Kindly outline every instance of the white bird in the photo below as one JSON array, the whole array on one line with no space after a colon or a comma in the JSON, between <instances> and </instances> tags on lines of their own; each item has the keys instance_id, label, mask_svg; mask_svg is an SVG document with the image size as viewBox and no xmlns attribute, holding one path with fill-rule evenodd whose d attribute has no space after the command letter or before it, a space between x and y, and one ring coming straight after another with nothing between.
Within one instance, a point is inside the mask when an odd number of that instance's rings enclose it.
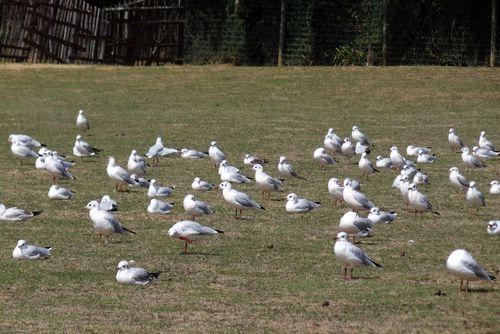
<instances>
[{"instance_id":1,"label":"white bird","mask_svg":"<svg viewBox=\"0 0 500 334\"><path fill-rule=\"evenodd\" d=\"M92 201L87 204L86 208L90 210L89 215L93 223L93 227L96 232L99 233L99 244L103 235L106 237L106 244L109 240L109 236L115 233L120 234L128 232L129 233L136 234L135 232L126 228L122 226L119 222L112 214L107 211L100 209L100 204L96 201Z\"/></svg>"},{"instance_id":2,"label":"white bird","mask_svg":"<svg viewBox=\"0 0 500 334\"><path fill-rule=\"evenodd\" d=\"M392 185L391 187L393 188L400 189L401 181L402 177L406 175L401 173L397 175L393 181Z\"/></svg>"},{"instance_id":3,"label":"white bird","mask_svg":"<svg viewBox=\"0 0 500 334\"><path fill-rule=\"evenodd\" d=\"M360 154L364 153L368 154L371 153L371 150L369 146L365 145L360 142L357 142L355 146L355 154L362 155Z\"/></svg>"},{"instance_id":4,"label":"white bird","mask_svg":"<svg viewBox=\"0 0 500 334\"><path fill-rule=\"evenodd\" d=\"M152 198L147 208L148 213L155 214L169 214L172 209L174 205L173 203L166 202L158 200L154 198Z\"/></svg>"},{"instance_id":5,"label":"white bird","mask_svg":"<svg viewBox=\"0 0 500 334\"><path fill-rule=\"evenodd\" d=\"M88 130L90 129L90 125L88 120L85 116L84 114L84 110L79 110L78 115L76 120L76 124L77 128L83 131Z\"/></svg>"},{"instance_id":6,"label":"white bird","mask_svg":"<svg viewBox=\"0 0 500 334\"><path fill-rule=\"evenodd\" d=\"M209 156L212 160L214 163L216 169L220 163L224 160L225 160L225 155L219 147L215 141L212 141L210 145L208 153L209 153Z\"/></svg>"},{"instance_id":7,"label":"white bird","mask_svg":"<svg viewBox=\"0 0 500 334\"><path fill-rule=\"evenodd\" d=\"M52 185L49 190L48 195L49 199L63 200L67 200L72 198L75 194L75 193L63 187L61 187L57 185Z\"/></svg>"},{"instance_id":8,"label":"white bird","mask_svg":"<svg viewBox=\"0 0 500 334\"><path fill-rule=\"evenodd\" d=\"M489 221L488 223L487 232L488 234L493 235L499 235L500 233L500 221Z\"/></svg>"},{"instance_id":9,"label":"white bird","mask_svg":"<svg viewBox=\"0 0 500 334\"><path fill-rule=\"evenodd\" d=\"M171 195L173 191L175 188L174 186L170 187L162 186L158 186L156 183L158 182L154 179L150 180L150 184L147 195L151 198L154 197L167 196Z\"/></svg>"},{"instance_id":10,"label":"white bird","mask_svg":"<svg viewBox=\"0 0 500 334\"><path fill-rule=\"evenodd\" d=\"M131 174L127 172L124 168L116 164L116 161L114 157L110 156L108 159L108 164L106 169L108 176L116 183L115 187L116 191L122 190L122 185L134 185L136 184L135 180L131 176Z\"/></svg>"},{"instance_id":11,"label":"white bird","mask_svg":"<svg viewBox=\"0 0 500 334\"><path fill-rule=\"evenodd\" d=\"M500 157L500 152L496 151L488 150L490 149L481 148L474 146L472 150L473 151L473 155L477 157L480 161L483 161L498 157L499 155Z\"/></svg>"},{"instance_id":12,"label":"white bird","mask_svg":"<svg viewBox=\"0 0 500 334\"><path fill-rule=\"evenodd\" d=\"M257 210L266 210L263 206L253 200L245 193L232 189L230 182L223 182L219 185L219 189L222 189L222 194L225 201L228 205L236 210L235 217L238 218L242 218L242 210L248 210L246 209ZM238 214L238 209L239 211L239 217Z\"/></svg>"},{"instance_id":13,"label":"white bird","mask_svg":"<svg viewBox=\"0 0 500 334\"><path fill-rule=\"evenodd\" d=\"M343 141L335 132L334 134L333 128L329 128L327 133L324 138L324 145L326 149L330 152L334 154L337 153L342 153L341 146L342 148Z\"/></svg>"},{"instance_id":14,"label":"white bird","mask_svg":"<svg viewBox=\"0 0 500 334\"><path fill-rule=\"evenodd\" d=\"M254 156L250 154L244 154L244 155L243 163L246 165L253 165L258 164L263 165L268 163L269 162L265 159L261 158L257 156Z\"/></svg>"},{"instance_id":15,"label":"white bird","mask_svg":"<svg viewBox=\"0 0 500 334\"><path fill-rule=\"evenodd\" d=\"M450 174L449 175L450 182L461 191L467 191L469 187L469 181L460 173L458 168L457 167L453 167L449 169Z\"/></svg>"},{"instance_id":16,"label":"white bird","mask_svg":"<svg viewBox=\"0 0 500 334\"><path fill-rule=\"evenodd\" d=\"M191 186L193 190L202 191L210 191L215 189L216 187L216 185L207 181L202 180L198 177L195 177L193 182Z\"/></svg>"},{"instance_id":17,"label":"white bird","mask_svg":"<svg viewBox=\"0 0 500 334\"><path fill-rule=\"evenodd\" d=\"M3 204L0 204L0 220L9 221L23 221L31 218L42 213L44 211L38 210L40 211L26 211L22 209L16 207L12 207L8 208Z\"/></svg>"},{"instance_id":18,"label":"white bird","mask_svg":"<svg viewBox=\"0 0 500 334\"><path fill-rule=\"evenodd\" d=\"M342 154L345 156L350 157L354 155L355 153L355 146L354 146L349 138L344 138L341 148Z\"/></svg>"},{"instance_id":19,"label":"white bird","mask_svg":"<svg viewBox=\"0 0 500 334\"><path fill-rule=\"evenodd\" d=\"M196 199L191 193L184 197L183 204L184 209L188 215L190 215L191 219L195 222L195 217L199 217L203 215L209 215L213 213L214 212L212 208L204 202Z\"/></svg>"},{"instance_id":20,"label":"white bird","mask_svg":"<svg viewBox=\"0 0 500 334\"><path fill-rule=\"evenodd\" d=\"M373 167L373 164L369 160L367 157L367 153L362 153L359 162L358 161L358 166L362 174L362 177L368 177L368 176L380 171Z\"/></svg>"},{"instance_id":21,"label":"white bird","mask_svg":"<svg viewBox=\"0 0 500 334\"><path fill-rule=\"evenodd\" d=\"M412 183L411 184L409 178L407 175L403 175L400 180L400 184L399 189L403 198L405 204L407 210L409 206L409 188Z\"/></svg>"},{"instance_id":22,"label":"white bird","mask_svg":"<svg viewBox=\"0 0 500 334\"><path fill-rule=\"evenodd\" d=\"M393 168L392 162L390 158L388 157L384 157L379 155L379 156L376 157L376 167L379 168L384 168L388 169Z\"/></svg>"},{"instance_id":23,"label":"white bird","mask_svg":"<svg viewBox=\"0 0 500 334\"><path fill-rule=\"evenodd\" d=\"M38 158L39 154L35 152L28 146L26 146L22 144L16 139L15 138L12 142L11 147L11 152L20 159L20 163L22 166L23 162L23 159L28 158Z\"/></svg>"},{"instance_id":24,"label":"white bird","mask_svg":"<svg viewBox=\"0 0 500 334\"><path fill-rule=\"evenodd\" d=\"M500 194L500 185L499 181L495 180L490 182L490 191L489 189L490 194L496 195Z\"/></svg>"},{"instance_id":25,"label":"white bird","mask_svg":"<svg viewBox=\"0 0 500 334\"><path fill-rule=\"evenodd\" d=\"M351 208L354 210L364 210L368 211L375 206L365 195L358 191L352 188L351 182L347 182L347 184L344 183L343 198L344 202Z\"/></svg>"},{"instance_id":26,"label":"white bird","mask_svg":"<svg viewBox=\"0 0 500 334\"><path fill-rule=\"evenodd\" d=\"M352 189L359 191L361 190L361 185L359 181L354 179L352 179L348 177L345 177L343 183L344 189L347 184L350 184Z\"/></svg>"},{"instance_id":27,"label":"white bird","mask_svg":"<svg viewBox=\"0 0 500 334\"><path fill-rule=\"evenodd\" d=\"M82 136L81 135L77 135L73 149L73 155L80 157L87 156L94 156L100 152L102 150L91 146L90 144L83 140Z\"/></svg>"},{"instance_id":28,"label":"white bird","mask_svg":"<svg viewBox=\"0 0 500 334\"><path fill-rule=\"evenodd\" d=\"M423 215L423 212L431 212L437 215L440 215L439 212L435 211L433 207L425 195L419 192L414 184L410 184L408 188L409 194L408 192L409 208L412 209L415 213L419 212Z\"/></svg>"},{"instance_id":29,"label":"white bird","mask_svg":"<svg viewBox=\"0 0 500 334\"><path fill-rule=\"evenodd\" d=\"M327 164L332 164L337 163L331 156L327 154L324 148L318 148L314 151L313 156L314 160L321 165L321 168L324 169L324 165Z\"/></svg>"},{"instance_id":30,"label":"white bird","mask_svg":"<svg viewBox=\"0 0 500 334\"><path fill-rule=\"evenodd\" d=\"M430 180L427 175L423 174L423 173L419 171L414 175L413 179L413 183L414 183L417 185L421 184L425 184L429 185L430 184Z\"/></svg>"},{"instance_id":31,"label":"white bird","mask_svg":"<svg viewBox=\"0 0 500 334\"><path fill-rule=\"evenodd\" d=\"M283 182L279 179L273 177L263 171L263 167L259 164L255 164L252 168L255 172L255 178L256 186L260 189L263 199L265 193L268 193L268 197L271 198L271 192L273 191L280 192L284 192L280 188Z\"/></svg>"},{"instance_id":32,"label":"white bird","mask_svg":"<svg viewBox=\"0 0 500 334\"><path fill-rule=\"evenodd\" d=\"M321 207L321 203L308 200L303 198L299 198L295 193L291 193L286 196L287 201L285 207L286 211L290 213L303 213L308 212L316 208Z\"/></svg>"},{"instance_id":33,"label":"white bird","mask_svg":"<svg viewBox=\"0 0 500 334\"><path fill-rule=\"evenodd\" d=\"M427 154L431 154L431 148L429 147L423 147L410 145L408 146L406 151L408 156L417 156L419 151L423 151L423 153Z\"/></svg>"},{"instance_id":34,"label":"white bird","mask_svg":"<svg viewBox=\"0 0 500 334\"><path fill-rule=\"evenodd\" d=\"M396 219L398 214L393 211L387 212L382 211L377 207L373 207L370 211L367 218L373 222L374 224L383 223L385 224L390 223Z\"/></svg>"},{"instance_id":35,"label":"white bird","mask_svg":"<svg viewBox=\"0 0 500 334\"><path fill-rule=\"evenodd\" d=\"M338 202L339 204L343 202L343 193L344 187L342 186L337 178L331 178L328 183L328 191L332 199L332 204L336 206Z\"/></svg>"},{"instance_id":36,"label":"white bird","mask_svg":"<svg viewBox=\"0 0 500 334\"><path fill-rule=\"evenodd\" d=\"M448 270L454 275L459 277L461 279L460 286L460 291L468 292L468 287L469 281L482 280L490 281L496 279L495 277L484 270L468 252L462 249L457 249L452 252L447 259L446 265ZM463 290L463 281L466 280L465 290Z\"/></svg>"},{"instance_id":37,"label":"white bird","mask_svg":"<svg viewBox=\"0 0 500 334\"><path fill-rule=\"evenodd\" d=\"M147 270L143 268L135 267L131 267L130 265L134 261L120 261L118 265L117 270L116 279L118 283L129 285L139 285L143 286L147 285L153 281L153 280L158 278L161 272L152 273Z\"/></svg>"},{"instance_id":38,"label":"white bird","mask_svg":"<svg viewBox=\"0 0 500 334\"><path fill-rule=\"evenodd\" d=\"M419 150L418 153L417 159L417 163L432 163L436 160L436 156L434 154L426 153L422 150Z\"/></svg>"},{"instance_id":39,"label":"white bird","mask_svg":"<svg viewBox=\"0 0 500 334\"><path fill-rule=\"evenodd\" d=\"M27 135L21 134L10 134L8 140L11 144L15 141L16 141L21 145L27 146L28 147L32 149L35 147L47 146L46 145L41 143L37 140Z\"/></svg>"},{"instance_id":40,"label":"white bird","mask_svg":"<svg viewBox=\"0 0 500 334\"><path fill-rule=\"evenodd\" d=\"M146 174L147 164L144 156L139 155L135 149L133 149L129 157L127 164L127 168L131 173L140 174L138 175Z\"/></svg>"},{"instance_id":41,"label":"white bird","mask_svg":"<svg viewBox=\"0 0 500 334\"><path fill-rule=\"evenodd\" d=\"M461 156L464 164L466 166L473 169L478 168L482 168L486 167L486 165L479 161L476 157L471 154L470 155L470 151L468 147L463 147Z\"/></svg>"},{"instance_id":42,"label":"white bird","mask_svg":"<svg viewBox=\"0 0 500 334\"><path fill-rule=\"evenodd\" d=\"M224 160L220 162L218 168L218 174L221 175L223 171L224 171L232 173L236 173L241 174L241 173L240 169L234 166L230 165L228 161L226 160Z\"/></svg>"},{"instance_id":43,"label":"white bird","mask_svg":"<svg viewBox=\"0 0 500 334\"><path fill-rule=\"evenodd\" d=\"M165 156L177 153L180 151L176 150L178 149L165 147L163 144L162 137L158 136L154 145L150 147L147 153L146 154L146 158L151 159L153 159L153 165L158 167L159 163L159 159L161 156Z\"/></svg>"},{"instance_id":44,"label":"white bird","mask_svg":"<svg viewBox=\"0 0 500 334\"><path fill-rule=\"evenodd\" d=\"M18 240L17 244L12 253L13 258L16 260L36 260L50 257L52 249L51 247L41 247L34 245L30 245L24 240Z\"/></svg>"},{"instance_id":45,"label":"white bird","mask_svg":"<svg viewBox=\"0 0 500 334\"><path fill-rule=\"evenodd\" d=\"M221 181L225 182L240 183L247 183L251 182L249 177L247 177L239 173L239 170L233 166L227 165L227 163L224 159L220 164L220 169L219 169Z\"/></svg>"},{"instance_id":46,"label":"white bird","mask_svg":"<svg viewBox=\"0 0 500 334\"><path fill-rule=\"evenodd\" d=\"M334 247L334 253L341 263L344 268L344 280L353 279L353 268L356 267L366 266L371 267L378 267L382 268L382 265L377 263L366 255L361 249L350 243L347 239L347 233L343 232L339 232L336 238L336 241ZM350 268L350 276L347 276L347 269Z\"/></svg>"},{"instance_id":47,"label":"white bird","mask_svg":"<svg viewBox=\"0 0 500 334\"><path fill-rule=\"evenodd\" d=\"M414 167L407 164L406 163L408 160L405 163L405 164L401 170L401 172L400 172L402 176L407 176L411 179L412 178L417 174L418 170L418 169Z\"/></svg>"},{"instance_id":48,"label":"white bird","mask_svg":"<svg viewBox=\"0 0 500 334\"><path fill-rule=\"evenodd\" d=\"M485 131L481 131L479 139L479 143L478 143L480 148L485 149L492 151L496 151L494 146L492 142L486 138L486 134Z\"/></svg>"},{"instance_id":49,"label":"white bird","mask_svg":"<svg viewBox=\"0 0 500 334\"><path fill-rule=\"evenodd\" d=\"M133 179L135 183L133 184L129 184L129 186L133 186L138 187L149 189L150 185L150 180L146 179L147 178L140 177L136 174L131 174L131 178Z\"/></svg>"},{"instance_id":50,"label":"white bird","mask_svg":"<svg viewBox=\"0 0 500 334\"><path fill-rule=\"evenodd\" d=\"M391 147L390 156L391 161L393 166L398 169L402 169L405 164L406 160L399 152L397 147L396 146L392 146L394 147Z\"/></svg>"},{"instance_id":51,"label":"white bird","mask_svg":"<svg viewBox=\"0 0 500 334\"><path fill-rule=\"evenodd\" d=\"M292 178L297 178L302 180L306 180L306 179L298 175L296 171L295 171L293 167L284 156L280 156L279 160L278 167L277 167L280 174L286 179L290 179L290 184Z\"/></svg>"},{"instance_id":52,"label":"white bird","mask_svg":"<svg viewBox=\"0 0 500 334\"><path fill-rule=\"evenodd\" d=\"M457 149L458 151L461 150L464 146L464 145L461 139L456 133L455 129L450 127L448 137L448 141L450 148L455 152Z\"/></svg>"},{"instance_id":53,"label":"white bird","mask_svg":"<svg viewBox=\"0 0 500 334\"><path fill-rule=\"evenodd\" d=\"M184 253L187 253L187 249L188 243L190 243L204 239L208 237L216 235L220 233L224 233L223 231L199 224L193 221L180 221L175 224L169 229L168 233L170 237L177 238L181 240L185 241Z\"/></svg>"},{"instance_id":54,"label":"white bird","mask_svg":"<svg viewBox=\"0 0 500 334\"><path fill-rule=\"evenodd\" d=\"M354 241L355 236L364 237L371 236L372 231L374 223L368 218L360 217L357 213L352 211L348 211L341 217L339 225L339 230L348 234L352 235Z\"/></svg>"},{"instance_id":55,"label":"white bird","mask_svg":"<svg viewBox=\"0 0 500 334\"><path fill-rule=\"evenodd\" d=\"M46 158L50 157L48 156L40 156L36 159L35 164L35 168L41 170L45 170L46 168Z\"/></svg>"},{"instance_id":56,"label":"white bird","mask_svg":"<svg viewBox=\"0 0 500 334\"><path fill-rule=\"evenodd\" d=\"M207 157L208 155L207 153L199 151L192 149L188 149L185 148L181 149L181 156L182 158L191 159L199 159Z\"/></svg>"},{"instance_id":57,"label":"white bird","mask_svg":"<svg viewBox=\"0 0 500 334\"><path fill-rule=\"evenodd\" d=\"M49 155L45 157L55 159L59 161L63 164L64 168L68 170L68 169L73 167L76 163L74 161L66 160L66 157L59 155L57 151L52 151L50 155Z\"/></svg>"},{"instance_id":58,"label":"white bird","mask_svg":"<svg viewBox=\"0 0 500 334\"><path fill-rule=\"evenodd\" d=\"M45 169L52 175L52 179L54 182L62 178L66 179L75 180L76 180L73 175L69 172L67 167L64 165L63 161L56 159L58 158L50 157L50 156L45 158Z\"/></svg>"},{"instance_id":59,"label":"white bird","mask_svg":"<svg viewBox=\"0 0 500 334\"><path fill-rule=\"evenodd\" d=\"M352 138L355 142L359 142L364 145L371 147L374 146L372 142L369 140L367 136L360 131L358 126L354 125L352 128L351 136Z\"/></svg>"},{"instance_id":60,"label":"white bird","mask_svg":"<svg viewBox=\"0 0 500 334\"><path fill-rule=\"evenodd\" d=\"M104 195L99 203L99 207L101 210L110 211L117 211L118 209L118 203L114 200L108 195Z\"/></svg>"},{"instance_id":61,"label":"white bird","mask_svg":"<svg viewBox=\"0 0 500 334\"><path fill-rule=\"evenodd\" d=\"M476 183L472 180L469 185L469 187L467 191L466 198L468 205L470 209L476 209L476 212L478 212L480 207L486 207L485 199L483 194L476 188Z\"/></svg>"}]
</instances>

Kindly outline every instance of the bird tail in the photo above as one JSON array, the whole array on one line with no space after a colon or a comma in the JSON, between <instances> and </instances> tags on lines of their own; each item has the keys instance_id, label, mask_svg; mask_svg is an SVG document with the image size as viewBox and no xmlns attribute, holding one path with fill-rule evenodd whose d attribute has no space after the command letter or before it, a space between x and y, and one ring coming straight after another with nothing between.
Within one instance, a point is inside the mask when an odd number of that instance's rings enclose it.
<instances>
[{"instance_id":1,"label":"bird tail","mask_svg":"<svg viewBox=\"0 0 500 334\"><path fill-rule=\"evenodd\" d=\"M43 210L35 210L37 211L32 211L33 215L36 216L41 214L42 212L43 214Z\"/></svg>"},{"instance_id":2,"label":"bird tail","mask_svg":"<svg viewBox=\"0 0 500 334\"><path fill-rule=\"evenodd\" d=\"M383 266L379 264L370 258L369 259L373 265L374 264L376 267L383 268Z\"/></svg>"},{"instance_id":3,"label":"bird tail","mask_svg":"<svg viewBox=\"0 0 500 334\"><path fill-rule=\"evenodd\" d=\"M124 230L130 233L135 234L137 233L124 227L122 227L123 229Z\"/></svg>"},{"instance_id":4,"label":"bird tail","mask_svg":"<svg viewBox=\"0 0 500 334\"><path fill-rule=\"evenodd\" d=\"M488 274L490 280L495 281L496 279L496 277L490 274Z\"/></svg>"},{"instance_id":5,"label":"bird tail","mask_svg":"<svg viewBox=\"0 0 500 334\"><path fill-rule=\"evenodd\" d=\"M307 179L298 175L297 174L297 178L304 180L308 180Z\"/></svg>"},{"instance_id":6,"label":"bird tail","mask_svg":"<svg viewBox=\"0 0 500 334\"><path fill-rule=\"evenodd\" d=\"M224 233L224 231L216 229L213 229L219 233Z\"/></svg>"},{"instance_id":7,"label":"bird tail","mask_svg":"<svg viewBox=\"0 0 500 334\"><path fill-rule=\"evenodd\" d=\"M432 211L432 213L433 213L440 216L440 213L436 211Z\"/></svg>"},{"instance_id":8,"label":"bird tail","mask_svg":"<svg viewBox=\"0 0 500 334\"><path fill-rule=\"evenodd\" d=\"M257 203L258 204L258 208L261 210L266 210L263 206Z\"/></svg>"}]
</instances>

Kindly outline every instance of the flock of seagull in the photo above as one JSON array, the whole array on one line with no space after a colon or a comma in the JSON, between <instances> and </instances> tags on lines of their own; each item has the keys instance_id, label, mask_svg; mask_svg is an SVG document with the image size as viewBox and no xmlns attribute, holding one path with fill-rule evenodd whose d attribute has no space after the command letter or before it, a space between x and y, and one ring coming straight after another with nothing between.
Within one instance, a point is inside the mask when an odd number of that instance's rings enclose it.
<instances>
[{"instance_id":1,"label":"flock of seagull","mask_svg":"<svg viewBox=\"0 0 500 334\"><path fill-rule=\"evenodd\" d=\"M297 172L285 156L280 156L277 168L280 177L274 177L263 170L269 161L246 153L243 163L252 166L254 177L247 176L237 167L229 164L226 155L215 141L211 142L208 153L186 148L180 150L164 146L162 138L158 138L145 155L140 155L136 150L132 150L125 168L117 164L115 157L109 156L106 172L115 185L115 191L125 191L129 187L145 188L150 201L147 211L151 214L169 215L175 204L158 199L171 195L176 187L161 185L154 179L149 180L145 177L147 169L158 165L161 157L177 154L186 159L211 159L220 177L221 183L217 185L197 177L192 182L192 189L199 192L221 190L225 203L234 210L236 219L242 218L245 210L265 211L265 207L245 193L236 189L235 184L255 182L262 195L262 200L271 198L273 192L281 193L283 184L306 179ZM369 159L373 144L358 126L352 126L351 138L341 139L331 127L325 136L323 146L314 150L313 159L323 169L328 165L338 164L336 157L343 156L348 158L359 155L358 166L362 179L368 179L370 175L389 169L399 171L392 185L400 191L407 211L422 215L426 212L439 215L427 197L416 187L430 184L430 180L414 162L401 154L396 146L391 147L389 157L377 156L374 165ZM344 280L353 279L353 268L358 267L382 267L355 244L355 238L372 236L376 224L389 223L397 219L397 212L386 212L377 207L361 190L361 185L358 180L346 178L342 182L336 178L331 178L328 183L328 191L334 206L345 204L350 209L340 219L339 230L333 250L344 269ZM76 180L70 171L75 163L31 137L23 134L13 134L8 137L12 153L23 163L23 159L36 158L35 168L49 172L54 182L63 179ZM195 220L205 215L211 215L215 211L207 204L189 193L183 200L183 207L190 220L178 221L167 231L170 236L184 241L184 253L188 252L188 244L224 232L217 229L199 224ZM95 231L99 234L99 243L105 237L106 244L112 234L136 233L122 225L112 212L118 210L118 203L106 194L100 201L92 200L86 206ZM461 151L462 164L469 170L487 167L484 161L500 156L492 142L488 140L484 131L480 135L478 145L471 150L465 146L455 130L451 128L448 135L449 146L454 152ZM485 271L467 251L459 249L450 253L446 264L449 271L461 279L460 290L468 291L468 282L476 280L495 280L494 276ZM476 211L486 206L485 197L477 188L476 182L467 180L456 166L449 169L449 181L460 192L464 192L466 202L470 209ZM135 266L132 261L119 261L116 278L120 284L147 285L160 275ZM52 248L30 245L24 240L19 240L12 254L15 260L35 260L50 257ZM286 197L285 211L289 213L305 213L321 207L321 203L301 197L295 193L289 193ZM0 220L22 221L40 214L40 211L29 211L0 204ZM416 164L434 163L437 159L430 147L409 145L406 150L407 156L416 157ZM78 134L72 151L75 157L97 156L101 150L90 145ZM75 193L55 183L49 188L48 197L55 200L71 200ZM90 129L90 124L83 110L79 110L76 122L77 128L83 133ZM489 221L486 233L493 235L500 235L500 221ZM490 182L490 195L500 195L500 184L496 179Z\"/></svg>"}]
</instances>

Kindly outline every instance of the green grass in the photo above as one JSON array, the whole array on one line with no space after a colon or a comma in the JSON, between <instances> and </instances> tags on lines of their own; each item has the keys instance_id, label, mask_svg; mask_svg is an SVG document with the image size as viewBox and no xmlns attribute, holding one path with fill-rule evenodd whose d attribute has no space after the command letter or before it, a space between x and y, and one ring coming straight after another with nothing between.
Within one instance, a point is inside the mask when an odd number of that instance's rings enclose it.
<instances>
[{"instance_id":1,"label":"green grass","mask_svg":"<svg viewBox=\"0 0 500 334\"><path fill-rule=\"evenodd\" d=\"M0 137L5 140L1 146L0 201L11 206L45 210L44 214L26 222L1 222L0 247L0 327L3 332L121 332L397 332L494 333L500 326L499 307L500 291L495 283L472 283L473 293L458 293L458 281L446 271L445 260L453 249L466 247L487 270L497 275L500 267L500 245L497 239L486 234L485 221L499 217L500 200L487 194L489 181L500 178L500 161L491 162L488 169L466 173L458 156L448 149L446 141L449 126L454 126L467 145L475 144L482 129L500 146L500 73L499 69L410 67L384 68L243 68L225 66L133 68L117 67L70 67L0 65ZM325 207L305 215L291 216L284 211L284 202L264 201L267 211L244 213L250 220L236 220L218 192L194 194L212 205L217 213L200 222L225 230L225 235L191 245L192 255L181 255L182 243L169 238L166 232L175 220L184 219L181 200L189 191L195 175L219 183L210 161L188 161L179 158L163 159L159 168L151 168L149 175L162 183L178 185L171 200L178 204L168 217L149 216L146 211L149 200L142 190L115 194L105 171L108 155L114 155L123 166L132 148L145 152L160 134L167 145L207 150L210 142L216 139L233 163L242 166L241 153L252 152L274 161L264 169L275 176L278 155L286 155L307 181L284 186L284 191L323 202ZM362 269L354 271L362 278L352 282L343 282L340 265L331 251L340 217L347 209L331 207L326 187L329 177L360 177L356 166L344 161L323 171L312 162L312 151L321 145L329 126L345 137L355 123L377 144L371 157L388 154L390 146L396 144L404 151L408 144L430 145L440 159L432 165L421 166L431 179L433 185L421 188L441 213L441 218L427 213L422 219L403 212L400 194L390 186L396 173L385 171L364 182L363 191L380 207L398 210L399 217L394 224L375 227L375 236L360 246L385 267L381 270ZM20 166L10 152L7 139L9 133L28 133L62 153L70 155L76 133L75 121L78 108L86 109L93 129L83 138L106 151L96 158L80 160L73 170L77 182L59 182L77 192L72 201L50 201L46 196L51 183L49 175L26 165ZM138 231L136 236L113 236L111 245L99 245L86 211L81 211L88 201L109 194L120 202L120 211L115 214L125 226ZM464 197L453 190L448 180L448 168L456 165L486 193L488 207L475 216L468 215ZM115 281L115 267L121 259L134 259L139 266L166 272L148 288L121 286ZM40 245L52 245L54 249L51 260L32 262L13 262L11 252L20 237ZM261 201L254 184L236 186ZM412 247L406 242L412 238L417 243ZM447 295L435 296L439 289Z\"/></svg>"}]
</instances>

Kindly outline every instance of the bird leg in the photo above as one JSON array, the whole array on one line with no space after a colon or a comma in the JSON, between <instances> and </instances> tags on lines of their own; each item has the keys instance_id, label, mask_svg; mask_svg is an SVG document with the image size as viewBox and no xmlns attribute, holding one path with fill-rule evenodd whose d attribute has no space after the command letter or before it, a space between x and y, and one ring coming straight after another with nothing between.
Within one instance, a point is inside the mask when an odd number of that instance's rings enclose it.
<instances>
[{"instance_id":1,"label":"bird leg","mask_svg":"<svg viewBox=\"0 0 500 334\"><path fill-rule=\"evenodd\" d=\"M352 281L353 277L353 268L350 268L350 278Z\"/></svg>"},{"instance_id":2,"label":"bird leg","mask_svg":"<svg viewBox=\"0 0 500 334\"><path fill-rule=\"evenodd\" d=\"M344 270L344 279L347 280L348 279L347 274L347 267L345 267Z\"/></svg>"},{"instance_id":3,"label":"bird leg","mask_svg":"<svg viewBox=\"0 0 500 334\"><path fill-rule=\"evenodd\" d=\"M23 162L21 158L20 161L20 165L23 165Z\"/></svg>"},{"instance_id":4,"label":"bird leg","mask_svg":"<svg viewBox=\"0 0 500 334\"><path fill-rule=\"evenodd\" d=\"M463 288L463 279L460 280L460 285L459 292L462 292L463 290L462 286Z\"/></svg>"},{"instance_id":5,"label":"bird leg","mask_svg":"<svg viewBox=\"0 0 500 334\"><path fill-rule=\"evenodd\" d=\"M235 209L235 218L238 218L238 209Z\"/></svg>"},{"instance_id":6,"label":"bird leg","mask_svg":"<svg viewBox=\"0 0 500 334\"><path fill-rule=\"evenodd\" d=\"M470 281L466 280L466 287L465 292L469 292L469 282Z\"/></svg>"},{"instance_id":7,"label":"bird leg","mask_svg":"<svg viewBox=\"0 0 500 334\"><path fill-rule=\"evenodd\" d=\"M102 240L102 236L103 235L99 234L99 244L101 244Z\"/></svg>"},{"instance_id":8,"label":"bird leg","mask_svg":"<svg viewBox=\"0 0 500 334\"><path fill-rule=\"evenodd\" d=\"M110 235L106 236L105 244L109 244L109 236Z\"/></svg>"},{"instance_id":9,"label":"bird leg","mask_svg":"<svg viewBox=\"0 0 500 334\"><path fill-rule=\"evenodd\" d=\"M185 241L184 254L187 254L187 249L188 243L189 242Z\"/></svg>"}]
</instances>

